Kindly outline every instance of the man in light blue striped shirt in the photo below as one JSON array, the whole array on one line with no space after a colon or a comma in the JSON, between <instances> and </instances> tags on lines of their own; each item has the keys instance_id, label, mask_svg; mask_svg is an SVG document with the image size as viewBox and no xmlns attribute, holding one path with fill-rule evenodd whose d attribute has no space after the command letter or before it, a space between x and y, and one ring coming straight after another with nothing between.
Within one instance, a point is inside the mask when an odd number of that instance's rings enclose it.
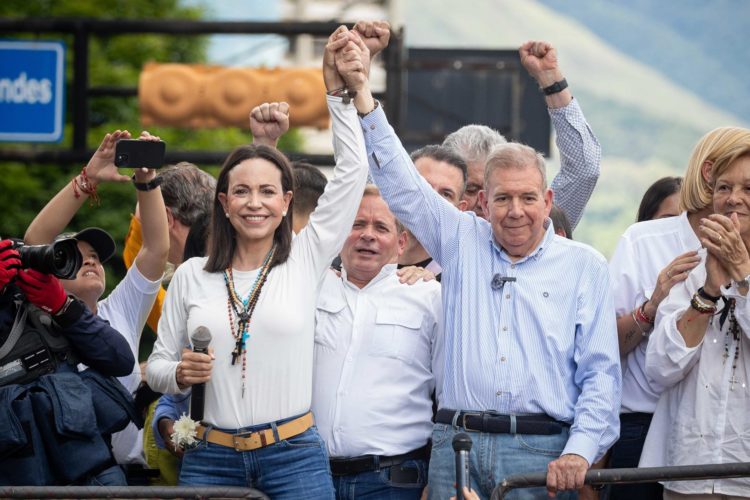
<instances>
[{"instance_id":1,"label":"man in light blue striped shirt","mask_svg":"<svg viewBox=\"0 0 750 500\"><path fill-rule=\"evenodd\" d=\"M380 107L359 109L367 99L357 99L372 175L389 206L443 268L443 304L446 341L445 381L434 431L429 480L430 498L448 499L455 483L451 439L456 431L477 431L471 453L471 487L487 498L498 481L511 474L547 469L547 488L550 493L580 488L587 468L604 454L618 436L621 381L614 310L610 290L606 259L589 246L556 236L548 217L553 193L547 187L543 158L532 149L518 144L505 145L489 155L481 201L487 220L459 210L436 193L418 173ZM517 493L536 498L541 492L523 489ZM352 39L349 52L363 42Z\"/></svg>"}]
</instances>

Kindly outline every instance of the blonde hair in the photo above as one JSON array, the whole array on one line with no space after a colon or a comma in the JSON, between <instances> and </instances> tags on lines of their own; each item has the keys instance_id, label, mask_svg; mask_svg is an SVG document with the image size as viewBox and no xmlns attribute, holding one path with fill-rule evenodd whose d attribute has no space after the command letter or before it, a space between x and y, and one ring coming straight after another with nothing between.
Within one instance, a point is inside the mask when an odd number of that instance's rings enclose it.
<instances>
[{"instance_id":1,"label":"blonde hair","mask_svg":"<svg viewBox=\"0 0 750 500\"><path fill-rule=\"evenodd\" d=\"M713 169L718 158L744 145L750 145L750 130L740 127L719 127L705 134L696 145L691 155L680 192L679 210L685 210L689 213L697 212L712 205L712 184L703 177L702 166L707 162L711 163Z\"/></svg>"},{"instance_id":2,"label":"blonde hair","mask_svg":"<svg viewBox=\"0 0 750 500\"><path fill-rule=\"evenodd\" d=\"M710 182L712 190L717 179L728 171L733 164L744 157L750 157L750 141L743 143L737 143L718 158L715 161L712 168L711 182Z\"/></svg>"}]
</instances>

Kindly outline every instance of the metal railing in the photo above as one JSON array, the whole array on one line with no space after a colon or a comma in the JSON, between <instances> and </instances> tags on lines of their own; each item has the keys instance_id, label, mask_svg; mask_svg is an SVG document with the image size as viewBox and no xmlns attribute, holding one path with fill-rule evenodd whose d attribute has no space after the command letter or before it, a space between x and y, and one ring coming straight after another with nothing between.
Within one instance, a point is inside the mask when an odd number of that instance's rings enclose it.
<instances>
[{"instance_id":1,"label":"metal railing","mask_svg":"<svg viewBox=\"0 0 750 500\"><path fill-rule=\"evenodd\" d=\"M194 487L180 486L176 487L142 486L68 486L64 487L58 486L17 486L9 487L0 487L0 498L37 499L110 498L126 499L145 498L158 498L165 499L188 498L198 499L215 498L235 498L269 500L268 496L257 490L251 488L235 487Z\"/></svg>"},{"instance_id":2,"label":"metal railing","mask_svg":"<svg viewBox=\"0 0 750 500\"><path fill-rule=\"evenodd\" d=\"M750 477L750 461L741 463L715 464L643 468L599 469L590 470L586 473L585 484L592 485L643 483L663 481L679 481ZM534 472L536 473L521 474L509 476L496 486L491 495L491 500L502 500L509 491L520 488L541 487L546 486L546 472Z\"/></svg>"}]
</instances>

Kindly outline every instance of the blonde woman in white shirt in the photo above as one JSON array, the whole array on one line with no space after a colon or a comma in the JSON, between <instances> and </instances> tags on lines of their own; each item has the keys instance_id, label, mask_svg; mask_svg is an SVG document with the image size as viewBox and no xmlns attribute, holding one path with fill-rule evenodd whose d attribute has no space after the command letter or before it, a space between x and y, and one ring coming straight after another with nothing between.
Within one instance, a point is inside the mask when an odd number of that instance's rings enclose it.
<instances>
[{"instance_id":1,"label":"blonde woman in white shirt","mask_svg":"<svg viewBox=\"0 0 750 500\"><path fill-rule=\"evenodd\" d=\"M750 311L748 298L750 267L750 142L732 148L714 162L712 173L714 214L701 220L698 234L703 247L702 262L681 285L676 286L659 308L656 328L648 344L645 373L665 390L659 400L641 458L640 467L742 462L750 461L750 438L747 434L750 422L747 411L750 405ZM750 493L750 478L678 482L664 482L666 499L697 498L747 498Z\"/></svg>"}]
</instances>

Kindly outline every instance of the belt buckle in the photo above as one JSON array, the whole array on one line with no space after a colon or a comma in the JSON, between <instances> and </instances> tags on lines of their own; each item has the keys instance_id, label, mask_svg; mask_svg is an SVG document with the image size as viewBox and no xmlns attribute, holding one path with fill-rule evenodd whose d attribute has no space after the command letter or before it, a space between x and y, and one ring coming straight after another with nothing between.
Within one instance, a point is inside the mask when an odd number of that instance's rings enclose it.
<instances>
[{"instance_id":1,"label":"belt buckle","mask_svg":"<svg viewBox=\"0 0 750 500\"><path fill-rule=\"evenodd\" d=\"M244 440L244 436L240 434L233 434L232 437L234 448L236 452L240 452L244 450L241 449L242 443L243 438Z\"/></svg>"},{"instance_id":2,"label":"belt buckle","mask_svg":"<svg viewBox=\"0 0 750 500\"><path fill-rule=\"evenodd\" d=\"M255 432L251 432L242 434L234 434L232 437L234 448L237 452L249 451L263 447L272 443L267 443L263 431L259 431Z\"/></svg>"},{"instance_id":3,"label":"belt buckle","mask_svg":"<svg viewBox=\"0 0 750 500\"><path fill-rule=\"evenodd\" d=\"M477 413L464 413L462 416L462 426L466 431L471 432L481 432L481 430L479 429L470 429L467 425L466 418L472 416L481 417L481 413L479 412L475 412Z\"/></svg>"}]
</instances>

